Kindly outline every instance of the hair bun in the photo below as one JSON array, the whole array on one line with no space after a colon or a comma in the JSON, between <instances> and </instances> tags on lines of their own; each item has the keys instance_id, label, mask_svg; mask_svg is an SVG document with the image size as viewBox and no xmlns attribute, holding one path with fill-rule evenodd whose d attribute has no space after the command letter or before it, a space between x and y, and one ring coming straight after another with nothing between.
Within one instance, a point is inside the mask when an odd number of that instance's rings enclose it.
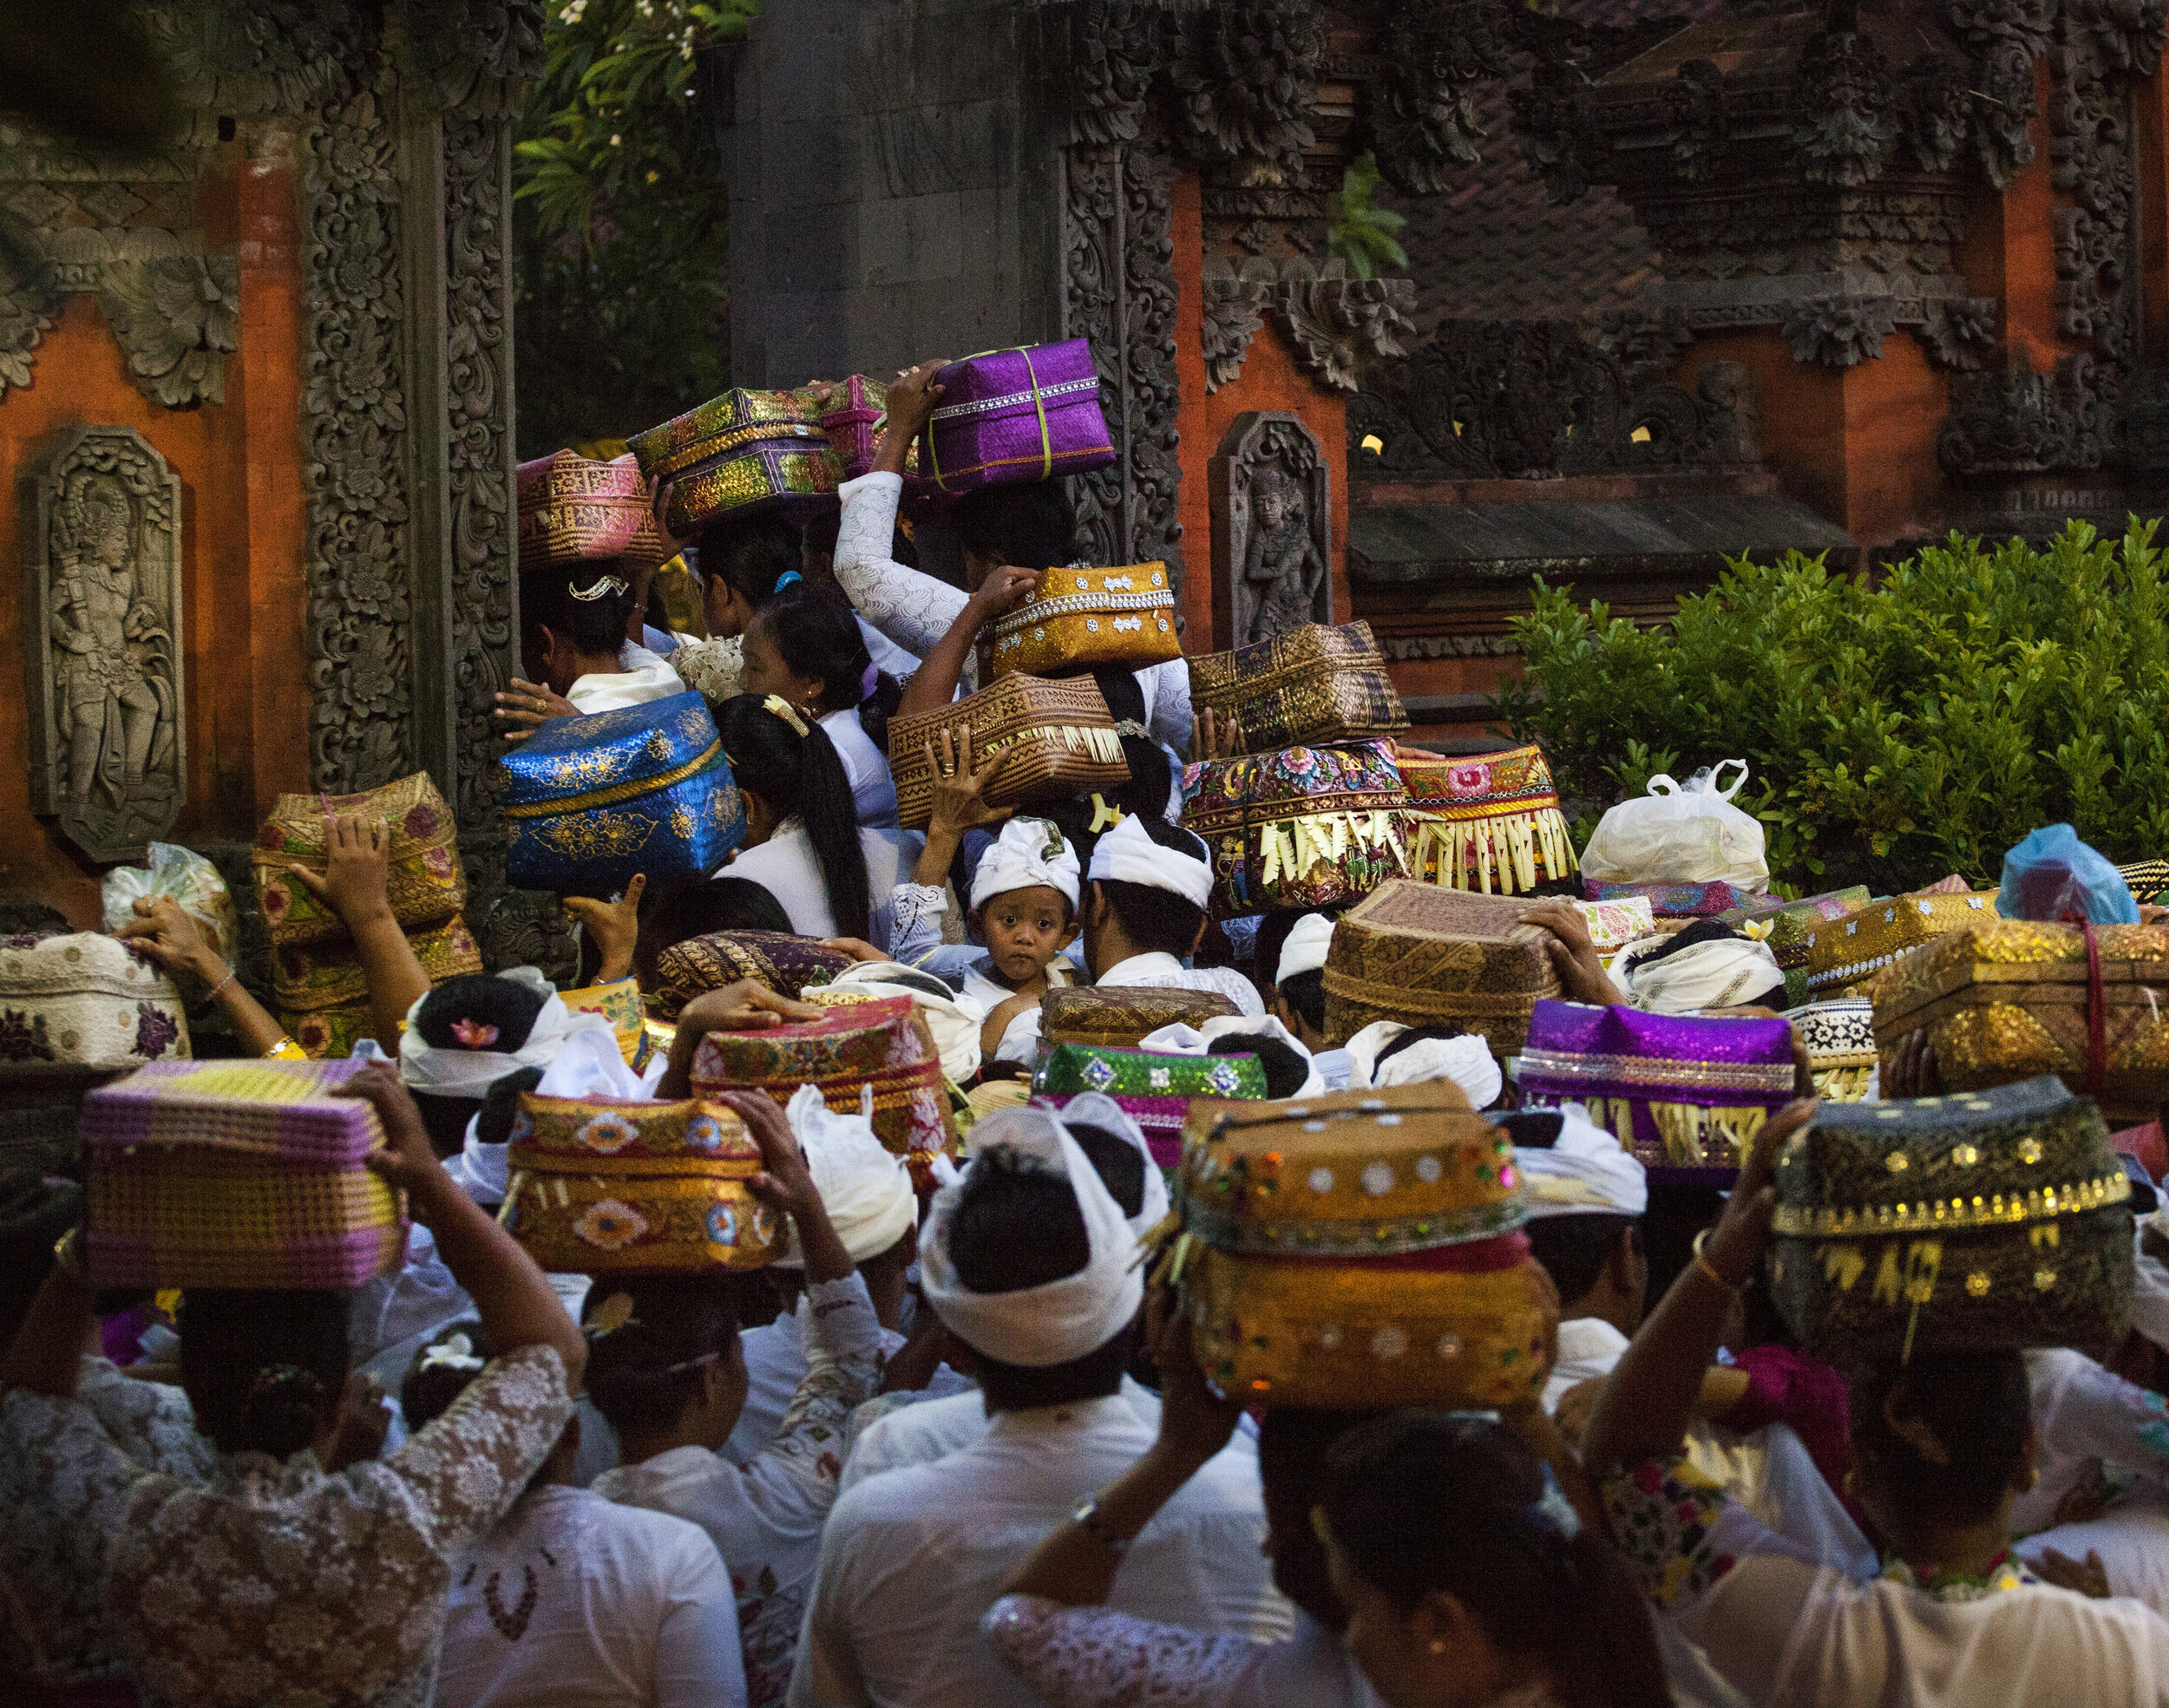
<instances>
[{"instance_id":1,"label":"hair bun","mask_svg":"<svg viewBox=\"0 0 2169 1708\"><path fill-rule=\"evenodd\" d=\"M276 1363L259 1368L239 1410L243 1432L255 1449L283 1460L312 1444L320 1429L328 1397L324 1385L312 1372L291 1363Z\"/></svg>"}]
</instances>

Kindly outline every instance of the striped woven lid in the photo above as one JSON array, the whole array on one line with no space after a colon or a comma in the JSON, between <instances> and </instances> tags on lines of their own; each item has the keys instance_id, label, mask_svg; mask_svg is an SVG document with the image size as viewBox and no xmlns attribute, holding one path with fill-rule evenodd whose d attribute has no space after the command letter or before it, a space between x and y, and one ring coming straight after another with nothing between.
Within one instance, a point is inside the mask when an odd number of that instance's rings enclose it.
<instances>
[{"instance_id":1,"label":"striped woven lid","mask_svg":"<svg viewBox=\"0 0 2169 1708\"><path fill-rule=\"evenodd\" d=\"M89 1092L84 1099L79 1131L95 1162L102 1153L133 1153L141 1147L207 1148L311 1169L351 1168L384 1141L375 1108L362 1099L334 1096L334 1090L364 1064L355 1060L162 1061L147 1064L125 1078Z\"/></svg>"}]
</instances>

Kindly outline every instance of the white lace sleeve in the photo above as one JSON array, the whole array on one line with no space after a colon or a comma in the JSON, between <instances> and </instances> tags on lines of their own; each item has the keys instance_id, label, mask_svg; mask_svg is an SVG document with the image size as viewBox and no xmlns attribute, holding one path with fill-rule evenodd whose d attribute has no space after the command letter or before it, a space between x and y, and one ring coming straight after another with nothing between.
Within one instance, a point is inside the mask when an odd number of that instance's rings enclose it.
<instances>
[{"instance_id":1,"label":"white lace sleeve","mask_svg":"<svg viewBox=\"0 0 2169 1708\"><path fill-rule=\"evenodd\" d=\"M1180 757L1188 752L1192 732L1193 716L1188 663L1179 658L1154 666L1141 677L1149 677L1151 704L1149 715L1150 734L1171 749L1177 759L1176 781L1180 783Z\"/></svg>"},{"instance_id":2,"label":"white lace sleeve","mask_svg":"<svg viewBox=\"0 0 2169 1708\"><path fill-rule=\"evenodd\" d=\"M1052 1708L1201 1708L1222 1703L1256 1647L1242 1635L1206 1633L1150 1621L1097 1606L1067 1607L1034 1595L1009 1595L996 1601L981 1620L981 1632L1002 1661Z\"/></svg>"},{"instance_id":3,"label":"white lace sleeve","mask_svg":"<svg viewBox=\"0 0 2169 1708\"><path fill-rule=\"evenodd\" d=\"M840 489L842 514L833 566L835 577L859 612L898 646L921 658L943 637L969 601L964 591L894 561L889 554L902 481L898 474L878 471L846 482Z\"/></svg>"}]
</instances>

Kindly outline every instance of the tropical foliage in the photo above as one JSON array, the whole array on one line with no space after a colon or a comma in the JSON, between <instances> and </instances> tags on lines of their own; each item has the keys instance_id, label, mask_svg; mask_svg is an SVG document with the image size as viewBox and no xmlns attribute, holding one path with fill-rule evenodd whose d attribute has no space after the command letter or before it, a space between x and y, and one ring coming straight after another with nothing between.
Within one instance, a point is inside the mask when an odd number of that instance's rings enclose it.
<instances>
[{"instance_id":1,"label":"tropical foliage","mask_svg":"<svg viewBox=\"0 0 2169 1708\"><path fill-rule=\"evenodd\" d=\"M2033 828L2061 820L2118 861L2169 854L2169 594L2153 523L2133 520L2120 544L2076 521L2043 549L1958 538L1888 568L1874 586L1794 553L1770 566L1735 561L1707 595L1683 599L1669 629L1647 631L1539 581L1533 612L1516 625L1528 677L1500 696L1495 709L1517 736L1543 743L1566 795L1602 804L1642 790L1650 776L1744 757L1753 777L1736 801L1766 824L1773 875L1798 892L1864 881L1878 893L1899 893L1954 872L1993 880L2006 850Z\"/></svg>"},{"instance_id":2,"label":"tropical foliage","mask_svg":"<svg viewBox=\"0 0 2169 1708\"><path fill-rule=\"evenodd\" d=\"M761 0L675 4L672 0L553 0L547 21L545 71L529 90L514 145L519 455L532 457L566 445L618 439L712 396L727 383L726 191L704 99L706 50L742 36Z\"/></svg>"}]
</instances>

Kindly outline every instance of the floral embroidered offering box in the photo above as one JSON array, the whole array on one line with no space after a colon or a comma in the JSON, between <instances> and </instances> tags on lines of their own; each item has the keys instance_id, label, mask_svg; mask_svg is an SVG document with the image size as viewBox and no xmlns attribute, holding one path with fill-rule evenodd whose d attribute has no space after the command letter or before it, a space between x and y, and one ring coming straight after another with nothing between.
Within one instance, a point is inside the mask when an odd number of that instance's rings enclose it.
<instances>
[{"instance_id":1,"label":"floral embroidered offering box","mask_svg":"<svg viewBox=\"0 0 2169 1708\"><path fill-rule=\"evenodd\" d=\"M711 874L745 834L744 808L712 717L700 694L689 692L587 716L552 719L501 760L509 777L504 809L511 830L506 866L509 881L524 887L606 898L644 873L650 885Z\"/></svg>"},{"instance_id":2,"label":"floral embroidered offering box","mask_svg":"<svg viewBox=\"0 0 2169 1708\"><path fill-rule=\"evenodd\" d=\"M1183 1228L1169 1264L1190 1310L1194 1348L1209 1378L1227 1397L1286 1405L1479 1407L1523 1403L1538 1395L1555 1354L1556 1294L1519 1229L1526 1214L1510 1136L1483 1120L1450 1085L1434 1083L1244 1107L1222 1105L1192 1118L1179 1181Z\"/></svg>"},{"instance_id":3,"label":"floral embroidered offering box","mask_svg":"<svg viewBox=\"0 0 2169 1708\"><path fill-rule=\"evenodd\" d=\"M546 1271L576 1273L695 1273L761 1266L780 1254L785 1240L780 1220L753 1195L747 1182L762 1169L762 1157L739 1116L724 1105L700 1099L659 1103L605 1098L560 1098L523 1093L510 1136L508 1189L499 1220Z\"/></svg>"},{"instance_id":4,"label":"floral embroidered offering box","mask_svg":"<svg viewBox=\"0 0 2169 1708\"><path fill-rule=\"evenodd\" d=\"M181 992L168 976L119 939L96 933L61 933L40 938L0 939L0 1076L16 1064L55 1063L95 1068L124 1069L192 1054Z\"/></svg>"},{"instance_id":5,"label":"floral embroidered offering box","mask_svg":"<svg viewBox=\"0 0 2169 1708\"><path fill-rule=\"evenodd\" d=\"M1925 1351L2067 1345L2100 1356L2122 1338L2135 1283L2130 1188L2098 1107L2047 1076L1998 1089L1905 1102L1823 1105L1812 1123L1787 1140L1778 1160L1774 1237L1766 1264L1775 1306L1810 1351L1823 1358L1904 1358Z\"/></svg>"},{"instance_id":6,"label":"floral embroidered offering box","mask_svg":"<svg viewBox=\"0 0 2169 1708\"><path fill-rule=\"evenodd\" d=\"M1409 874L1404 843L1405 794L1389 743L1379 741L1337 748L1294 747L1272 753L1194 763L1185 769L1183 825L1201 836L1212 852L1215 878L1211 903L1216 916L1229 917L1268 908L1313 908L1342 903L1367 893L1387 877Z\"/></svg>"},{"instance_id":7,"label":"floral embroidered offering box","mask_svg":"<svg viewBox=\"0 0 2169 1708\"><path fill-rule=\"evenodd\" d=\"M1497 753L1451 758L1401 746L1398 756L1412 817L1412 854L1416 876L1450 887L1511 894L1572 881L1578 874L1575 854L1553 781L1540 748L1530 745Z\"/></svg>"},{"instance_id":8,"label":"floral embroidered offering box","mask_svg":"<svg viewBox=\"0 0 2169 1708\"><path fill-rule=\"evenodd\" d=\"M1232 719L1237 727L1239 752L1262 753L1294 745L1360 741L1395 735L1409 728L1409 720L1367 623L1358 621L1341 625L1305 625L1248 647L1189 658L1193 710L1211 710L1223 727Z\"/></svg>"},{"instance_id":9,"label":"floral embroidered offering box","mask_svg":"<svg viewBox=\"0 0 2169 1708\"><path fill-rule=\"evenodd\" d=\"M1144 1133L1156 1163L1172 1169L1180 1159L1183 1131L1194 1098L1262 1100L1268 1093L1262 1065L1254 1053L1192 1056L1062 1042L1045 1050L1032 1082L1035 1098L1055 1108L1065 1107L1074 1097L1094 1091L1107 1096L1132 1117Z\"/></svg>"},{"instance_id":10,"label":"floral embroidered offering box","mask_svg":"<svg viewBox=\"0 0 2169 1708\"><path fill-rule=\"evenodd\" d=\"M1818 998L1845 994L1873 994L1862 988L1891 965L1932 940L1974 924L1998 919L1995 891L1957 893L1919 893L1871 903L1838 919L1810 925L1806 936L1808 988Z\"/></svg>"},{"instance_id":11,"label":"floral embroidered offering box","mask_svg":"<svg viewBox=\"0 0 2169 1708\"><path fill-rule=\"evenodd\" d=\"M349 1289L400 1267L408 1234L403 1203L364 1160L384 1143L380 1121L370 1103L333 1094L363 1063L284 1060L155 1063L85 1096L80 1128L89 1168L84 1238L92 1279L102 1287Z\"/></svg>"}]
</instances>

